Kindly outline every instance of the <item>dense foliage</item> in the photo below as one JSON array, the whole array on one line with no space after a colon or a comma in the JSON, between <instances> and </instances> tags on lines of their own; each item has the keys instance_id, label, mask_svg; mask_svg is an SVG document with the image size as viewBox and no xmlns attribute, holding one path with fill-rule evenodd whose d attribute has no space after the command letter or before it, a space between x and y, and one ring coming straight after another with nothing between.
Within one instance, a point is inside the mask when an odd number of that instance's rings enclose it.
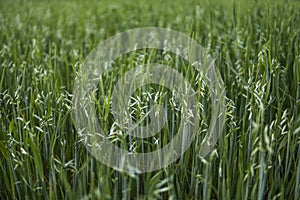
<instances>
[{"instance_id":1,"label":"dense foliage","mask_svg":"<svg viewBox=\"0 0 300 200\"><path fill-rule=\"evenodd\" d=\"M98 1L82 2L76 1L52 2L34 1L0 2L0 199L144 199L300 199L300 86L300 4L296 1L235 1L154 1ZM226 86L227 108L225 127L216 147L206 158L199 158L198 153L201 136L205 132L210 115L209 105L205 108L199 132L199 136L181 159L161 170L150 173L140 174L121 173L104 165L89 154L76 133L72 116L72 94L74 79L80 65L92 49L101 41L119 32L132 28L148 26L169 28L191 36L207 49L214 58ZM109 103L100 102L98 112L109 131L114 118L110 115L101 116L109 110ZM107 76L105 91L124 73L126 68L120 70L112 70ZM172 129L164 128L164 134L173 135ZM128 65L134 65L134 59L125 59ZM118 135L120 145L128 141Z\"/></svg>"}]
</instances>

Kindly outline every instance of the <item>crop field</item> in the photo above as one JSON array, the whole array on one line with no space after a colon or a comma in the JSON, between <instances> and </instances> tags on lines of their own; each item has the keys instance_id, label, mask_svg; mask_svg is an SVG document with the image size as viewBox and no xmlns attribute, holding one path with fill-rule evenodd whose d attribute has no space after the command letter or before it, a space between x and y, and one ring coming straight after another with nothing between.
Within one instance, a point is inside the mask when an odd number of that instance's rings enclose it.
<instances>
[{"instance_id":1,"label":"crop field","mask_svg":"<svg viewBox=\"0 0 300 200\"><path fill-rule=\"evenodd\" d=\"M147 0L133 1L126 0L98 1L8 1L0 0L0 199L198 199L269 199L300 200L300 2L295 0L240 1L228 0L196 1ZM108 166L89 152L76 126L74 98L76 92L75 81L86 58L100 42L132 28L157 27L170 29L188 36L198 42L211 57L222 78L225 89L225 100L224 125L215 146L204 156L199 155L203 139L215 115L212 109L216 106L210 99L214 94L200 77L199 72L184 60L169 52L150 48L127 53L114 60L111 67L99 80L94 102L98 122L111 143L131 153L146 153L158 150L173 140L181 128L180 123L185 120L180 111L184 106L180 98L174 97L174 91L153 82L138 88L131 93L128 107L133 123L147 125L153 121L148 116L151 105L166 103L164 110L165 121L157 135L147 138L137 138L124 132L117 122L112 111L113 91L118 81L131 70L143 64L153 62L170 66L185 77L196 91L200 91L197 96L197 105L200 109L195 137L182 156L167 165L148 172L124 171Z\"/></svg>"}]
</instances>

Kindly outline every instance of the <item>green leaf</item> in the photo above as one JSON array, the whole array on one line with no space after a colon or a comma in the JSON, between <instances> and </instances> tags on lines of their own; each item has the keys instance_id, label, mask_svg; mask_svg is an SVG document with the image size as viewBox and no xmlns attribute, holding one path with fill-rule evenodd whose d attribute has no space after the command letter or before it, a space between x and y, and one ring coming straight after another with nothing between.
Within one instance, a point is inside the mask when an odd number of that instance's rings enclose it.
<instances>
[{"instance_id":1,"label":"green leaf","mask_svg":"<svg viewBox=\"0 0 300 200\"><path fill-rule=\"evenodd\" d=\"M35 166L38 172L39 176L42 180L43 182L44 178L44 173L42 165L42 160L41 156L40 151L33 140L31 136L29 139L29 144L31 148L33 154Z\"/></svg>"},{"instance_id":2,"label":"green leaf","mask_svg":"<svg viewBox=\"0 0 300 200\"><path fill-rule=\"evenodd\" d=\"M14 127L14 119L12 120L11 121L9 125L9 132L11 133L13 131Z\"/></svg>"}]
</instances>

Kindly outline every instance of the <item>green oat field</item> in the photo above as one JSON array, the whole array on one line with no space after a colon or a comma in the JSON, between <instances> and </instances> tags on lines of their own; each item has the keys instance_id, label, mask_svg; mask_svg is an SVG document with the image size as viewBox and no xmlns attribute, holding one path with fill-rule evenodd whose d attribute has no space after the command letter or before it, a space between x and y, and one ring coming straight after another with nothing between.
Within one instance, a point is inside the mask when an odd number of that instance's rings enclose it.
<instances>
[{"instance_id":1,"label":"green oat field","mask_svg":"<svg viewBox=\"0 0 300 200\"><path fill-rule=\"evenodd\" d=\"M98 1L27 1L23 0L11 1L0 0L0 199L168 199L241 199L300 200L300 2L296 0L239 1L230 0L196 1L147 0L133 1L126 0ZM100 42L120 32L139 27L158 27L171 29L190 36L203 46L215 60L216 65L223 79L226 90L226 103L225 124L217 144L207 156L199 157L200 144L207 130L211 116L210 92L205 85L197 81L196 72L182 60L174 59L174 55L155 50L140 50L117 59L109 72L105 73L99 88L98 100L94 100L99 118L105 132L109 133L111 141L123 148L138 152L148 152L158 148L157 141L162 145L166 145L175 135L179 127L180 113L176 102L167 106L167 121L160 133L156 136L145 140L132 138L121 134L110 111L111 91L118 79L133 67L151 60L172 66L190 80L196 90L203 91L198 100L201 106L200 121L195 140L182 157L168 166L156 171L141 174L120 172L105 165L93 157L85 147L74 125L73 87L76 75L87 56ZM137 123L144 116L149 106L147 99L157 97L159 103L172 98L172 92L160 86L150 84L132 94L131 104L132 116Z\"/></svg>"}]
</instances>

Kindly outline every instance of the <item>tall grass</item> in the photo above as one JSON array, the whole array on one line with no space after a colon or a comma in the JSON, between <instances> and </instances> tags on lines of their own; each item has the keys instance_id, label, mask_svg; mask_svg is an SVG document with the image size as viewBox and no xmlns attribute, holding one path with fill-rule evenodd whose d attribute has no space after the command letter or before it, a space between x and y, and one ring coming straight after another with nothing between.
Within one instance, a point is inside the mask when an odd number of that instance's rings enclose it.
<instances>
[{"instance_id":1,"label":"tall grass","mask_svg":"<svg viewBox=\"0 0 300 200\"><path fill-rule=\"evenodd\" d=\"M0 175L0 199L184 199L300 199L300 118L299 114L300 76L300 4L296 1L238 2L228 1L222 2L217 0L208 2L186 1L143 1L81 2L73 1L44 3L35 1L25 2L0 2ZM202 121L196 139L183 157L164 169L150 173L140 174L130 174L118 172L104 165L92 157L85 148L74 128L72 114L72 96L73 82L80 65L92 49L101 41L119 32L134 27L154 26L170 28L192 36L216 58L216 63L226 86L227 108L225 127L217 145L207 157L201 159L198 155L201 141L207 128L210 114L209 90L199 100L203 107L201 114ZM143 60L136 60L140 55L146 58L161 59L168 62L159 52L146 52L141 51L116 62L116 67L106 75L99 87L103 89L103 93L108 94L115 81L138 62L147 62ZM168 110L168 124L158 137L167 142L175 134L178 126L174 121L179 118L176 108L169 105ZM109 112L110 104L99 100L97 110L106 130L113 130L113 117ZM137 97L145 94L142 87L131 100L141 107L132 107L136 116L144 114L143 106ZM141 151L152 150L156 140L152 138L146 142L136 141L141 145L137 150ZM162 96L161 101L173 95L166 89L149 85L147 91L160 91L167 96ZM114 141L126 149L131 141L115 133ZM180 62L181 72L191 77L194 75L188 66ZM119 63L125 63L128 67L117 68ZM99 96L99 98L109 98L109 96ZM171 59L169 64L177 63Z\"/></svg>"}]
</instances>

